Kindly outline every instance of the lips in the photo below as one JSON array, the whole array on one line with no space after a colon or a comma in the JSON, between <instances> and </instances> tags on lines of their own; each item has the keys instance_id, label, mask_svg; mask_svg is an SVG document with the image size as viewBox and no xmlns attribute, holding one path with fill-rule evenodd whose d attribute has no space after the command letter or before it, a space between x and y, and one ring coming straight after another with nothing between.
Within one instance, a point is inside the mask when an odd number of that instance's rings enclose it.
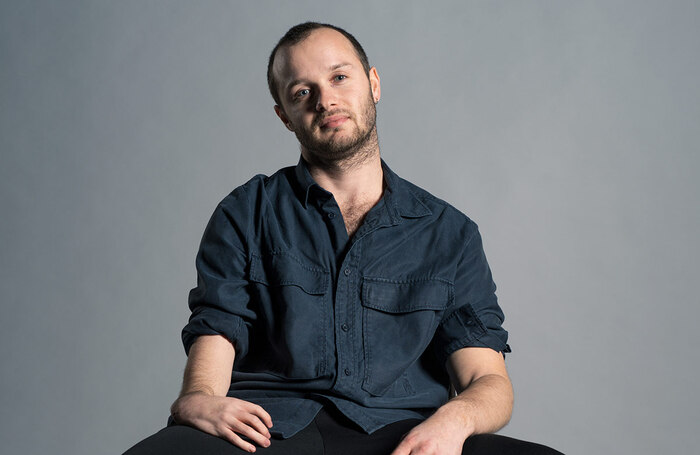
<instances>
[{"instance_id":1,"label":"lips","mask_svg":"<svg viewBox=\"0 0 700 455\"><path fill-rule=\"evenodd\" d=\"M332 115L323 119L320 123L320 128L334 128L338 127L347 121L349 117L347 115L339 114L335 114L337 115Z\"/></svg>"}]
</instances>

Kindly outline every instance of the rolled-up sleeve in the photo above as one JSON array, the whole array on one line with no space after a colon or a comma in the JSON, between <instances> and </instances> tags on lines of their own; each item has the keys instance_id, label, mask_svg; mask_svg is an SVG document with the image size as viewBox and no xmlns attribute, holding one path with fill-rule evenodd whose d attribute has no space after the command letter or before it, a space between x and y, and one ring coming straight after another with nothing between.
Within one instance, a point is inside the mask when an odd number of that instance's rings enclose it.
<instances>
[{"instance_id":1,"label":"rolled-up sleeve","mask_svg":"<svg viewBox=\"0 0 700 455\"><path fill-rule=\"evenodd\" d=\"M244 244L245 233L234 223L234 219L226 208L226 198L215 210L205 230L196 259L197 285L189 294L189 306L192 312L188 324L182 329L182 341L187 354L198 335L222 335L235 345L237 359L245 355L248 349L248 329L256 314L249 307L250 298L248 281L246 277L247 259Z\"/></svg>"},{"instance_id":2,"label":"rolled-up sleeve","mask_svg":"<svg viewBox=\"0 0 700 455\"><path fill-rule=\"evenodd\" d=\"M495 293L496 288L483 250L482 241L476 225L470 220L468 226L468 234L466 243L457 267L454 283L454 302L444 314L436 332L434 343L439 360L443 363L452 352L464 347L487 347L503 353L511 351L507 343L508 333L502 326L504 315L498 303Z\"/></svg>"}]
</instances>

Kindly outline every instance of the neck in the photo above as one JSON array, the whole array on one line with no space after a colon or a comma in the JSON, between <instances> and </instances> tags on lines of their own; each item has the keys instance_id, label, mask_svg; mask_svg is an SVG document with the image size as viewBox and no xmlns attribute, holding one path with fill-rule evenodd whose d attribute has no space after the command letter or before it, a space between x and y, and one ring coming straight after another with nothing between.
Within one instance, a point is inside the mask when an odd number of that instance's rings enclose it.
<instances>
[{"instance_id":1,"label":"neck","mask_svg":"<svg viewBox=\"0 0 700 455\"><path fill-rule=\"evenodd\" d=\"M337 202L342 205L349 203L353 205L357 202L365 203L372 202L372 206L381 198L383 190L383 173L376 132L374 127L368 139L358 149L348 153L346 157L332 161L319 159L322 154L310 152L302 147L302 156L308 164L309 171L313 179L323 188L333 194Z\"/></svg>"},{"instance_id":2,"label":"neck","mask_svg":"<svg viewBox=\"0 0 700 455\"><path fill-rule=\"evenodd\" d=\"M332 193L335 200L341 212L348 236L352 237L363 221L367 213L378 203L382 196L384 188L383 171L379 154L377 153L362 162L346 168L339 168L329 169L309 164L309 171L314 180L323 188Z\"/></svg>"},{"instance_id":3,"label":"neck","mask_svg":"<svg viewBox=\"0 0 700 455\"><path fill-rule=\"evenodd\" d=\"M349 204L354 205L358 203L369 203L376 204L382 196L383 188L383 173L380 157L378 153L360 163L356 163L352 166L340 168L327 168L314 165L309 163L309 171L313 179L323 188L332 193L338 204L342 206Z\"/></svg>"}]
</instances>

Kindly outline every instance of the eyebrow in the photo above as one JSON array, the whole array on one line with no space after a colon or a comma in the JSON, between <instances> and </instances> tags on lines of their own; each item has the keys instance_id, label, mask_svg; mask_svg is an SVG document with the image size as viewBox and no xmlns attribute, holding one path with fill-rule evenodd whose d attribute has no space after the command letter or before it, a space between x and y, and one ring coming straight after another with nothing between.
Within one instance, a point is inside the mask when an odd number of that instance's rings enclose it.
<instances>
[{"instance_id":1,"label":"eyebrow","mask_svg":"<svg viewBox=\"0 0 700 455\"><path fill-rule=\"evenodd\" d=\"M341 68L348 67L352 67L353 65L351 63L347 62L342 62L328 67L328 71L330 72L335 71ZM305 82L305 80L303 79L295 79L286 85L286 91L287 91L292 87L298 84Z\"/></svg>"},{"instance_id":2,"label":"eyebrow","mask_svg":"<svg viewBox=\"0 0 700 455\"><path fill-rule=\"evenodd\" d=\"M348 62L344 62L331 66L329 69L329 71L333 71L347 66L352 66L352 64Z\"/></svg>"}]
</instances>

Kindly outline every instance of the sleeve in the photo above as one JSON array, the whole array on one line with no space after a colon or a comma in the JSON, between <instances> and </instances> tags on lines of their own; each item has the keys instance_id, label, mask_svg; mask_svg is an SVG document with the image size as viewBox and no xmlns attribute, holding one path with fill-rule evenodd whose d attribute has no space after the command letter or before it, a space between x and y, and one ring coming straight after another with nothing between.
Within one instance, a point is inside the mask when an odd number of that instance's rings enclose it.
<instances>
[{"instance_id":1,"label":"sleeve","mask_svg":"<svg viewBox=\"0 0 700 455\"><path fill-rule=\"evenodd\" d=\"M437 329L434 345L442 365L454 351L464 347L487 347L503 353L510 352L510 348L507 343L508 333L502 326L504 315L497 302L496 289L483 249L481 237L475 223L469 221L469 232L468 239L458 263L455 277L453 303L445 313Z\"/></svg>"},{"instance_id":2,"label":"sleeve","mask_svg":"<svg viewBox=\"0 0 700 455\"><path fill-rule=\"evenodd\" d=\"M201 335L222 335L235 345L237 359L244 356L248 349L248 330L256 315L249 307L250 298L248 282L246 278L247 256L244 243L245 236L237 226L233 217L225 208L224 201L215 210L205 230L196 259L197 285L189 294L189 306L192 312L188 324L182 329L182 340L187 355L196 338Z\"/></svg>"}]
</instances>

